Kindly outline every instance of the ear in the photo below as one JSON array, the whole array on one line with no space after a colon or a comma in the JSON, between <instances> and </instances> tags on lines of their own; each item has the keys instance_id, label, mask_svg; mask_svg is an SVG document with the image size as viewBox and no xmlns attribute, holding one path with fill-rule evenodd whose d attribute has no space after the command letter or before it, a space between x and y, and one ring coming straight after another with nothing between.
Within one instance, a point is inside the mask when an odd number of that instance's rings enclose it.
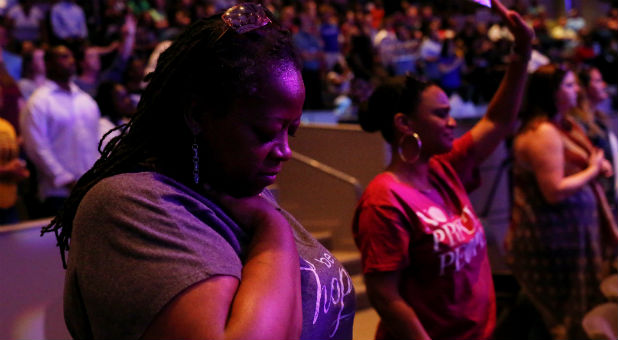
<instances>
[{"instance_id":1,"label":"ear","mask_svg":"<svg viewBox=\"0 0 618 340\"><path fill-rule=\"evenodd\" d=\"M403 134L410 134L414 132L415 132L412 128L413 125L410 117L400 112L394 115L393 120L394 126L396 131L398 131Z\"/></svg>"}]
</instances>

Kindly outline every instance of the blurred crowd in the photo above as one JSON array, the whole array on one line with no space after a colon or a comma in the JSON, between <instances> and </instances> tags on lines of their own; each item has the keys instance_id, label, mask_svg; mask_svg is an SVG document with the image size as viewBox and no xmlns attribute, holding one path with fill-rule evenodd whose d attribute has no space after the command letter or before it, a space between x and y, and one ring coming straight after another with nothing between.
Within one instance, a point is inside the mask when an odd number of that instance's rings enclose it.
<instances>
[{"instance_id":1,"label":"blurred crowd","mask_svg":"<svg viewBox=\"0 0 618 340\"><path fill-rule=\"evenodd\" d=\"M305 110L331 110L341 122L356 121L358 107L384 77L410 73L439 84L450 97L472 105L482 105L488 102L498 85L511 55L512 37L490 10L470 1L395 1L331 0L315 1L263 0L264 4L292 34L293 40L301 55L306 93ZM236 2L231 0L121 0L73 1L7 0L0 9L0 46L1 50L0 85L0 115L15 131L1 135L16 150L20 138L34 150L43 136L23 135L20 126L37 123L27 121L37 106L31 96L50 79L50 72L58 77L63 64L59 59L46 58L45 53L51 47L61 45L66 47L74 65L66 68L68 91L74 84L92 99L101 116L98 130L85 133L99 139L109 130L125 123L135 110L145 83L144 76L154 69L158 56L185 27L195 20L212 15ZM528 72L548 63L566 63L574 70L585 64L597 67L610 89L615 90L618 78L618 6L612 5L593 22L587 21L575 8L558 17L550 17L544 7L534 0L515 0L510 3L534 28L537 37ZM13 170L1 170L14 180L37 176L36 166L15 163ZM26 206L36 206L35 201L46 199L40 188L33 188L33 199ZM71 186L78 177L65 175L63 185ZM45 211L40 209L28 215L35 217ZM46 155L23 158L40 158L43 163ZM6 160L0 160L1 167L10 162ZM57 50L56 57L67 53Z\"/></svg>"},{"instance_id":2,"label":"blurred crowd","mask_svg":"<svg viewBox=\"0 0 618 340\"><path fill-rule=\"evenodd\" d=\"M458 93L463 99L477 104L488 101L501 77L508 57L511 38L507 30L490 11L470 1L380 1L346 0L302 1L264 0L265 4L293 34L295 43L302 53L304 74L307 90L306 109L337 109L340 115L350 114L354 103L365 97L375 80L387 75L415 73L438 83L450 94ZM31 65L38 48L63 42L72 50L77 61L79 86L95 97L97 72L116 66L114 78L125 85L130 94L138 95L143 84L140 78L155 65L151 55L162 41L172 40L180 31L194 20L211 15L236 2L231 0L139 0L63 1L9 0L1 12L0 44L8 73L16 81L36 77L36 65ZM515 0L512 5L534 28L538 39L531 69L548 62L590 63L600 69L609 85L618 83L618 74L610 71L618 58L618 8L614 7L592 22L587 22L575 7L559 17L549 17L544 7L535 0ZM22 92L25 100L32 89L30 82ZM121 53L125 56L123 62L114 64L116 55Z\"/></svg>"}]
</instances>

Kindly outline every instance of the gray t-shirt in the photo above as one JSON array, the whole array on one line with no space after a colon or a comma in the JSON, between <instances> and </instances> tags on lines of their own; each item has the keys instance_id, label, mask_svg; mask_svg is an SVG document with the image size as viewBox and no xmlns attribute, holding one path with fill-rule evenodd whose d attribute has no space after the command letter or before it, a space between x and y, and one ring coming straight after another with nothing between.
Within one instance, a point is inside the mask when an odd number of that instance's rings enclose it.
<instances>
[{"instance_id":1,"label":"gray t-shirt","mask_svg":"<svg viewBox=\"0 0 618 340\"><path fill-rule=\"evenodd\" d=\"M75 217L65 283L64 312L68 328L74 338L134 339L139 338L164 306L185 289L214 275L229 275L241 279L241 273L249 236L212 201L168 177L152 172L118 174L100 181L84 197ZM303 308L303 322L302 339L351 339L355 305L354 290L349 275L337 260L285 211L281 211L291 224L299 251Z\"/></svg>"}]
</instances>

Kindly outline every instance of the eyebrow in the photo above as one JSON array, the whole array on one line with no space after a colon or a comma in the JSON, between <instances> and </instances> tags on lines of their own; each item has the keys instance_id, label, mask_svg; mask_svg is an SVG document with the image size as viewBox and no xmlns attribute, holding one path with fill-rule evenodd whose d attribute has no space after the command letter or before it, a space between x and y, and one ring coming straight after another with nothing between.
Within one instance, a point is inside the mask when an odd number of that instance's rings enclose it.
<instances>
[{"instance_id":1,"label":"eyebrow","mask_svg":"<svg viewBox=\"0 0 618 340\"><path fill-rule=\"evenodd\" d=\"M449 105L445 105L447 106L440 106L433 109L434 112L441 111L449 111L451 110L451 106Z\"/></svg>"}]
</instances>

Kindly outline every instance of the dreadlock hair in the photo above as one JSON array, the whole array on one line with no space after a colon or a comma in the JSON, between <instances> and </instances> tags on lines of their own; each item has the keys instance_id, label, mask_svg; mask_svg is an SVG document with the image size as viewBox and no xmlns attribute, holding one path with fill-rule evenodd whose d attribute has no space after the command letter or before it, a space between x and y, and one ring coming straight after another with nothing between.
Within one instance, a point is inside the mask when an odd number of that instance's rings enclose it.
<instances>
[{"instance_id":1,"label":"dreadlock hair","mask_svg":"<svg viewBox=\"0 0 618 340\"><path fill-rule=\"evenodd\" d=\"M396 114L400 112L410 116L416 114L421 98L422 92L433 84L408 75L387 78L382 84L377 87L371 95L366 103L364 103L359 111L359 122L363 130L367 132L374 132L379 130L386 141L391 144L395 143L395 136L393 119Z\"/></svg>"},{"instance_id":2,"label":"dreadlock hair","mask_svg":"<svg viewBox=\"0 0 618 340\"><path fill-rule=\"evenodd\" d=\"M114 131L120 131L119 135L111 139L102 151L99 143L100 159L80 178L63 207L49 225L43 228L41 234L54 232L65 269L66 265L65 254L69 247L73 221L80 203L87 192L102 179L122 173L137 171L145 168L153 171L162 172L189 186L194 186L192 179L192 151L193 135L185 121L186 113L225 115L234 99L256 95L260 84L269 71L267 66L282 62L291 62L300 70L300 59L292 45L290 33L282 29L269 12L272 24L241 34L230 28L222 21L220 14L196 21L185 30L159 58L155 71L145 77L150 81L143 93L136 112L128 123L117 127L106 134L101 141Z\"/></svg>"}]
</instances>

